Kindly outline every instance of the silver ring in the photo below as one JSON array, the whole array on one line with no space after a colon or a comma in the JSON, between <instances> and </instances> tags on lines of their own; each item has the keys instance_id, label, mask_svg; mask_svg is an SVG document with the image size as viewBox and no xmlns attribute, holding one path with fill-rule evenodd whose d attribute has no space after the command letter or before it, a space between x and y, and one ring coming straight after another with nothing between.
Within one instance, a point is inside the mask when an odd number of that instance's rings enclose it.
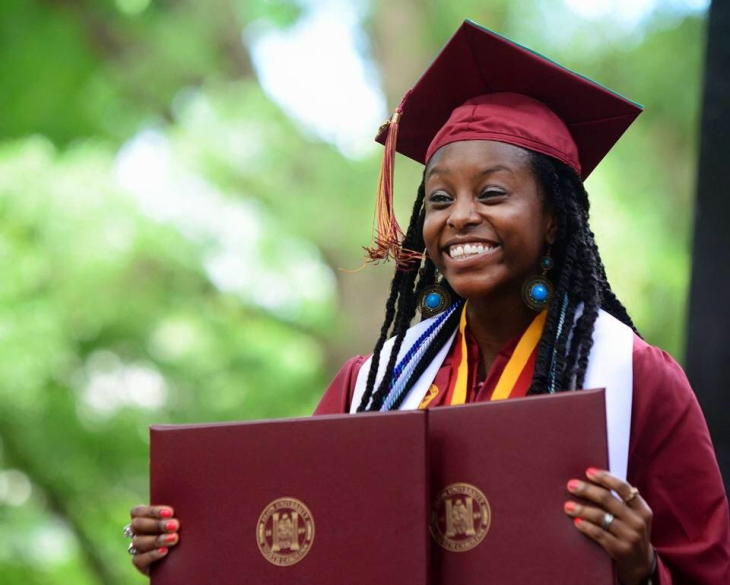
<instances>
[{"instance_id":1,"label":"silver ring","mask_svg":"<svg viewBox=\"0 0 730 585\"><path fill-rule=\"evenodd\" d=\"M123 531L125 537L130 539L134 537L135 535L132 528L131 524L126 524L128 525L124 526Z\"/></svg>"},{"instance_id":2,"label":"silver ring","mask_svg":"<svg viewBox=\"0 0 730 585\"><path fill-rule=\"evenodd\" d=\"M614 515L610 514L611 513L606 513L603 518L602 527L605 531L608 531L611 525L615 518Z\"/></svg>"},{"instance_id":3,"label":"silver ring","mask_svg":"<svg viewBox=\"0 0 730 585\"><path fill-rule=\"evenodd\" d=\"M133 543L130 543L128 549L128 553L133 556L138 554L139 550L135 547L134 547Z\"/></svg>"}]
</instances>

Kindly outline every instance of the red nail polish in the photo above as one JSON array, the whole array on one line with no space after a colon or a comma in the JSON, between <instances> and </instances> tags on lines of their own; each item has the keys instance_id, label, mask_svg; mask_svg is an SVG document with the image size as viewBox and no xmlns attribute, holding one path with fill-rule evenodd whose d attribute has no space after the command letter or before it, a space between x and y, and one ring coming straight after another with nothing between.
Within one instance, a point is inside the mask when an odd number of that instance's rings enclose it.
<instances>
[{"instance_id":1,"label":"red nail polish","mask_svg":"<svg viewBox=\"0 0 730 585\"><path fill-rule=\"evenodd\" d=\"M172 516L172 511L168 509L164 509L160 510L159 514L161 518L171 518Z\"/></svg>"},{"instance_id":2,"label":"red nail polish","mask_svg":"<svg viewBox=\"0 0 730 585\"><path fill-rule=\"evenodd\" d=\"M168 522L167 522L165 526L166 530L170 532L174 532L177 528L177 526L176 522L172 521Z\"/></svg>"},{"instance_id":3,"label":"red nail polish","mask_svg":"<svg viewBox=\"0 0 730 585\"><path fill-rule=\"evenodd\" d=\"M165 555L168 551L168 549L163 547L163 548L158 549L159 554L161 555Z\"/></svg>"},{"instance_id":4,"label":"red nail polish","mask_svg":"<svg viewBox=\"0 0 730 585\"><path fill-rule=\"evenodd\" d=\"M564 506L565 511L571 513L569 512L573 512L576 508L576 504L573 502L566 502Z\"/></svg>"},{"instance_id":5,"label":"red nail polish","mask_svg":"<svg viewBox=\"0 0 730 585\"><path fill-rule=\"evenodd\" d=\"M568 489L571 491L575 491L579 488L580 484L581 483L577 480L570 480L567 485Z\"/></svg>"},{"instance_id":6,"label":"red nail polish","mask_svg":"<svg viewBox=\"0 0 730 585\"><path fill-rule=\"evenodd\" d=\"M582 519L580 518L576 518L574 519L574 523L577 527L578 526L582 523Z\"/></svg>"},{"instance_id":7,"label":"red nail polish","mask_svg":"<svg viewBox=\"0 0 730 585\"><path fill-rule=\"evenodd\" d=\"M172 534L170 534L166 536L165 541L169 543L171 543L175 542L176 538L177 538L176 535Z\"/></svg>"},{"instance_id":8,"label":"red nail polish","mask_svg":"<svg viewBox=\"0 0 730 585\"><path fill-rule=\"evenodd\" d=\"M588 477L592 478L596 476L599 472L599 470L595 468L591 467L587 469L586 473Z\"/></svg>"}]
</instances>

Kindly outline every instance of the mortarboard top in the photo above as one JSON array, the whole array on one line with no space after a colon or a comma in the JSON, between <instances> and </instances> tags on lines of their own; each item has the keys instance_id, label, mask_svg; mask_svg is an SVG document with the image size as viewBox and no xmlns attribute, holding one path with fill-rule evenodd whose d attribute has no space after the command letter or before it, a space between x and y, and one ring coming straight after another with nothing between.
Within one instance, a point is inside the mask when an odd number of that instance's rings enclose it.
<instances>
[{"instance_id":1,"label":"mortarboard top","mask_svg":"<svg viewBox=\"0 0 730 585\"><path fill-rule=\"evenodd\" d=\"M392 256L398 261L403 252L395 248L394 243L403 239L392 211L392 183L395 150L424 165L440 146L459 140L493 140L514 144L552 156L569 165L585 180L641 112L641 106L562 66L467 19L451 38L413 88L406 95L391 119L382 126L375 140L386 145L379 192L376 247L368 250L372 260L386 259Z\"/></svg>"},{"instance_id":2,"label":"mortarboard top","mask_svg":"<svg viewBox=\"0 0 730 585\"><path fill-rule=\"evenodd\" d=\"M536 99L555 113L567 126L578 148L583 180L587 177L641 112L641 106L553 61L467 19L447 43L404 100L398 136L397 152L424 164L429 145L457 107L478 96L503 92L516 93ZM384 144L386 131L384 127L376 139Z\"/></svg>"}]
</instances>

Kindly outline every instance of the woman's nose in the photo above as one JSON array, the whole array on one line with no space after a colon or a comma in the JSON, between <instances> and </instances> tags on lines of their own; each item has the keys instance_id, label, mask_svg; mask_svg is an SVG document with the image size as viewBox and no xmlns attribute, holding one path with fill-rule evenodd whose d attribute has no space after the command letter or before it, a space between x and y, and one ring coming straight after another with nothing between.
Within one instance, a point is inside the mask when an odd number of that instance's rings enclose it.
<instances>
[{"instance_id":1,"label":"woman's nose","mask_svg":"<svg viewBox=\"0 0 730 585\"><path fill-rule=\"evenodd\" d=\"M472 197L458 197L451 207L449 217L447 222L449 226L458 231L462 231L466 228L481 223L482 219L476 208L476 203Z\"/></svg>"}]
</instances>

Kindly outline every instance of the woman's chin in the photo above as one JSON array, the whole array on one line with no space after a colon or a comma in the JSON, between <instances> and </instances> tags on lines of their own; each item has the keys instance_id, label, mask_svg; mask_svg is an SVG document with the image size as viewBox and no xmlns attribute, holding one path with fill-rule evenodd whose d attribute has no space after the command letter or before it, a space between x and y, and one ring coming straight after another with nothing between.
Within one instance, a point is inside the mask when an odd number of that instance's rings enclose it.
<instances>
[{"instance_id":1,"label":"woman's chin","mask_svg":"<svg viewBox=\"0 0 730 585\"><path fill-rule=\"evenodd\" d=\"M494 282L483 277L467 278L460 276L459 278L449 279L449 284L456 294L468 301L481 299L494 298L494 299L514 296L516 300L521 299L521 287L509 286L504 283Z\"/></svg>"},{"instance_id":2,"label":"woman's chin","mask_svg":"<svg viewBox=\"0 0 730 585\"><path fill-rule=\"evenodd\" d=\"M495 287L491 286L485 286L485 282L483 280L474 282L464 281L462 279L458 279L455 283L449 283L456 294L467 300L471 300L483 298L491 296L495 291Z\"/></svg>"}]
</instances>

